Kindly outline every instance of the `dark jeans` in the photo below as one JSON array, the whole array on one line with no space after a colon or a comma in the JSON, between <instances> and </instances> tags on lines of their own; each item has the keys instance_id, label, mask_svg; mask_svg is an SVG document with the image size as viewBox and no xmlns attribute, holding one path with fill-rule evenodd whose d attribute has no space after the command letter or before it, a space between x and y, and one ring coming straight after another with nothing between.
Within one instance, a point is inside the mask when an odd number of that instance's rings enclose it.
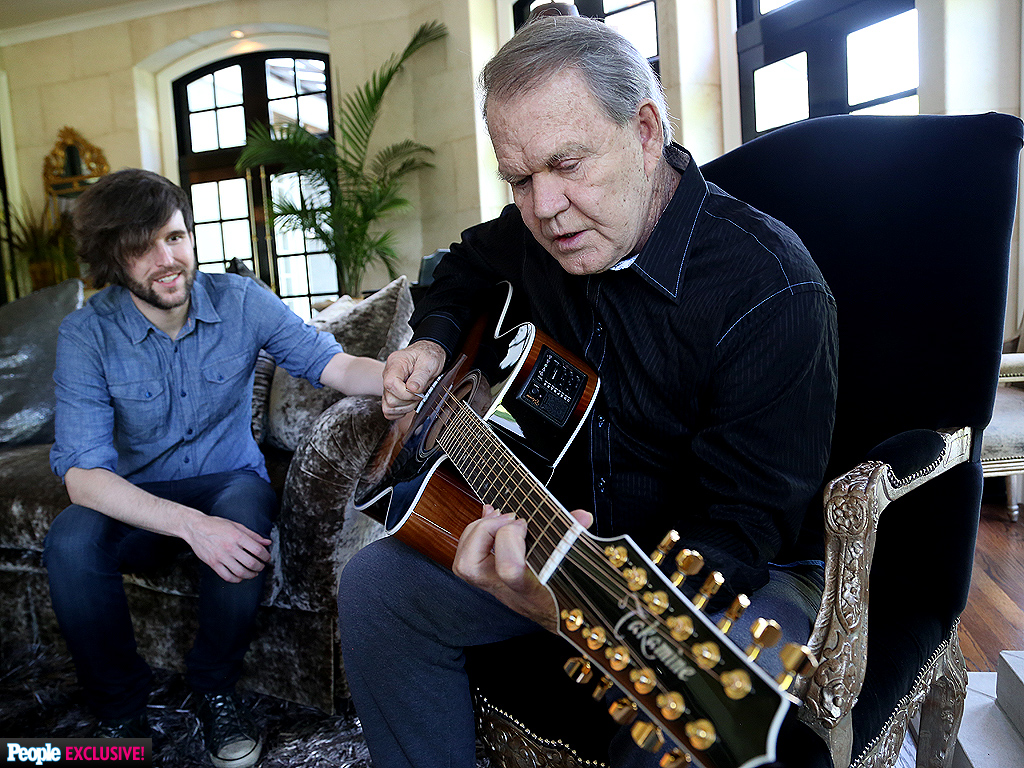
<instances>
[{"instance_id":1,"label":"dark jeans","mask_svg":"<svg viewBox=\"0 0 1024 768\"><path fill-rule=\"evenodd\" d=\"M46 538L44 554L53 606L90 707L101 720L134 717L145 709L152 682L151 670L138 654L122 578L123 573L140 573L168 567L181 552L190 550L183 540L139 529L80 505L69 506L55 519ZM198 693L228 691L236 685L250 640L266 572L237 584L224 581L208 566L200 564L197 638L186 658L188 684ZM140 483L139 487L154 495L190 506L210 515L233 520L268 538L277 506L276 494L268 483L252 472L236 471L168 482Z\"/></svg>"}]
</instances>

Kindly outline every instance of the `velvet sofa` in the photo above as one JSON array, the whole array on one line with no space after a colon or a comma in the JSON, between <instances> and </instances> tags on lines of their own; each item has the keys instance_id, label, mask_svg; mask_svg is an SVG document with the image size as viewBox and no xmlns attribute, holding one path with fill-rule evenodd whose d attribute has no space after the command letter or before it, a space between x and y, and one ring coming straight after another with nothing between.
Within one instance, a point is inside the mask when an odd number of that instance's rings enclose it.
<instances>
[{"instance_id":1,"label":"velvet sofa","mask_svg":"<svg viewBox=\"0 0 1024 768\"><path fill-rule=\"evenodd\" d=\"M375 397L347 397L294 380L262 352L253 383L253 431L266 456L268 471L282 501L272 546L272 566L242 686L331 712L346 693L337 641L336 577L353 552L384 533L377 523L352 509L349 500L364 463L386 425ZM51 521L69 502L62 484L50 471L48 457L53 435L53 371L57 330L63 317L83 304L82 282L71 280L0 307L0 664L32 645L65 650L50 603L41 549ZM125 577L140 653L155 667L180 670L193 636L198 559L188 553L167 572ZM404 276L361 302L344 297L319 313L313 324L334 334L349 352L381 359L408 342L412 299Z\"/></svg>"}]
</instances>

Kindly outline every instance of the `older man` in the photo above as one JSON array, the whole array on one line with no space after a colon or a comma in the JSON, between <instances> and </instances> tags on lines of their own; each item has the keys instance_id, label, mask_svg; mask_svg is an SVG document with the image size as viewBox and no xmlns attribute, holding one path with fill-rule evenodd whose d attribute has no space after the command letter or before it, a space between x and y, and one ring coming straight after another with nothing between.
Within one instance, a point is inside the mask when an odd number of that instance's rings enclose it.
<instances>
[{"instance_id":1,"label":"older man","mask_svg":"<svg viewBox=\"0 0 1024 768\"><path fill-rule=\"evenodd\" d=\"M598 535L626 534L650 549L670 527L679 531L682 544L702 552L736 592L755 593L789 616L784 625L793 637L805 642L820 593L820 565L797 545L806 510L819 489L829 450L836 386L834 302L821 276L794 232L706 182L687 151L673 143L663 94L647 63L622 37L598 22L563 16L532 21L502 48L481 74L486 120L501 176L511 185L514 201L497 220L469 229L437 268L433 287L416 311L414 343L390 358L385 369L383 409L390 419L408 412L444 366L475 313L484 288L505 279L526 301L533 323L598 370L603 385L592 413L549 484L555 496ZM553 597L524 564L525 522L487 507L460 540L453 575L391 539L366 548L346 569L338 598L345 666L373 758L379 766L473 766L474 722L462 648L556 626ZM640 750L615 743L612 764L634 764Z\"/></svg>"}]
</instances>

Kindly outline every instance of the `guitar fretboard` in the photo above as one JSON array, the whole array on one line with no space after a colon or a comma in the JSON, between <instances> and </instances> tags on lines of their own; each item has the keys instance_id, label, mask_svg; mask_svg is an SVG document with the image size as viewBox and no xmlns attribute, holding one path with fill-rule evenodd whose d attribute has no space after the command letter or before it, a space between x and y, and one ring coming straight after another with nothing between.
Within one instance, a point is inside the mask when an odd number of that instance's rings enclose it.
<instances>
[{"instance_id":1,"label":"guitar fretboard","mask_svg":"<svg viewBox=\"0 0 1024 768\"><path fill-rule=\"evenodd\" d=\"M456 401L437 440L449 458L481 500L505 512L511 512L527 521L527 562L543 584L584 529L520 463L514 455L464 402Z\"/></svg>"}]
</instances>

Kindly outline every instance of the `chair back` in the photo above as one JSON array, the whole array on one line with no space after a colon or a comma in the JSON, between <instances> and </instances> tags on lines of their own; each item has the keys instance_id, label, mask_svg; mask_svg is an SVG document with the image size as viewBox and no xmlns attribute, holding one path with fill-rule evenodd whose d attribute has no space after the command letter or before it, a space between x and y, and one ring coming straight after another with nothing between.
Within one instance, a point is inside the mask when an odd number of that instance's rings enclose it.
<instances>
[{"instance_id":1,"label":"chair back","mask_svg":"<svg viewBox=\"0 0 1024 768\"><path fill-rule=\"evenodd\" d=\"M975 457L888 506L880 521L871 576L867 671L863 691L853 712L854 756L875 736L935 649L947 638L967 601L980 506L982 478L978 459L982 431L991 419L1003 337L1010 240L1015 211L1022 124L1015 116L991 113L965 116L840 116L812 119L770 133L702 166L705 177L732 195L785 222L801 237L836 297L839 332L839 381L836 420L827 480L851 470L880 442L911 429L975 428ZM808 518L811 531L821 516Z\"/></svg>"}]
</instances>

